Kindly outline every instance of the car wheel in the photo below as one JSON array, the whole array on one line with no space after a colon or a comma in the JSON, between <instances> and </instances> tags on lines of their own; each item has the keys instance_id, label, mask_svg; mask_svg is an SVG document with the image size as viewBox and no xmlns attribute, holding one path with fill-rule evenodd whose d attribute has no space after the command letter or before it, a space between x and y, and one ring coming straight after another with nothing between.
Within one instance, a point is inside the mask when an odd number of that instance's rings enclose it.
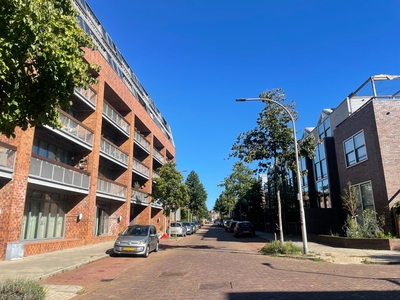
<instances>
[{"instance_id":1,"label":"car wheel","mask_svg":"<svg viewBox=\"0 0 400 300\"><path fill-rule=\"evenodd\" d=\"M144 252L143 257L147 258L149 255L150 250L150 246L148 244L145 251L145 254Z\"/></svg>"},{"instance_id":2,"label":"car wheel","mask_svg":"<svg viewBox=\"0 0 400 300\"><path fill-rule=\"evenodd\" d=\"M158 241L154 250L156 252L158 252L159 248L159 243Z\"/></svg>"}]
</instances>

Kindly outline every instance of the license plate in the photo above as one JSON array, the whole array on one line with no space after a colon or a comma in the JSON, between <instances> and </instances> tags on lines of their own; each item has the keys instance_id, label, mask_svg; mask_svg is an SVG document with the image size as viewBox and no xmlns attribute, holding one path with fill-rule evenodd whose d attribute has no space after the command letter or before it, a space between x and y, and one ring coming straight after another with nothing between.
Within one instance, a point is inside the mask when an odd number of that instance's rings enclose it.
<instances>
[{"instance_id":1,"label":"license plate","mask_svg":"<svg viewBox=\"0 0 400 300\"><path fill-rule=\"evenodd\" d=\"M171 234L176 234L176 232L174 231L172 231Z\"/></svg>"},{"instance_id":2,"label":"license plate","mask_svg":"<svg viewBox=\"0 0 400 300\"><path fill-rule=\"evenodd\" d=\"M136 249L133 247L124 247L124 250L127 251L133 251Z\"/></svg>"}]
</instances>

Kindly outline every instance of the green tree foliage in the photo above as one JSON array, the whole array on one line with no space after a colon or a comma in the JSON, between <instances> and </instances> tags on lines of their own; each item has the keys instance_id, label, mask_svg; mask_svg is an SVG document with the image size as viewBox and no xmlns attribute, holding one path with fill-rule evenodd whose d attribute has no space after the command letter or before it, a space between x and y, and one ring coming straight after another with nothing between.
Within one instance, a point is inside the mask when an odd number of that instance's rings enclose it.
<instances>
[{"instance_id":1,"label":"green tree foliage","mask_svg":"<svg viewBox=\"0 0 400 300\"><path fill-rule=\"evenodd\" d=\"M176 169L176 164L170 161L165 164L156 171L161 176L159 177L153 178L152 192L148 195L152 197L152 202L157 201L162 204L164 210L164 214L169 215L170 212L175 210L179 208L186 207L189 203L189 193L188 188L183 182L183 177L181 173Z\"/></svg>"},{"instance_id":2,"label":"green tree foliage","mask_svg":"<svg viewBox=\"0 0 400 300\"><path fill-rule=\"evenodd\" d=\"M253 172L250 168L246 166L240 161L234 163L233 172L223 180L223 182L218 186L224 187L224 189L216 203L215 210L229 216L235 206L239 201L245 201L247 197L250 190L252 190L253 186L256 181L254 177Z\"/></svg>"},{"instance_id":3,"label":"green tree foliage","mask_svg":"<svg viewBox=\"0 0 400 300\"><path fill-rule=\"evenodd\" d=\"M257 126L252 130L240 134L232 148L232 152L229 157L236 157L247 163L257 162L257 167L255 171L261 173L267 171L272 173L274 178L276 197L278 205L279 226L281 242L283 243L282 213L280 193L280 185L286 178L288 169L296 170L293 131L289 125L292 120L291 115L295 122L298 117L295 108L295 103L285 104L286 99L286 95L283 89L279 88L263 92L259 97L264 100L265 106L257 118ZM305 144L310 147L310 142Z\"/></svg>"},{"instance_id":4,"label":"green tree foliage","mask_svg":"<svg viewBox=\"0 0 400 300\"><path fill-rule=\"evenodd\" d=\"M203 218L208 216L207 206L206 208L207 193L202 183L201 183L197 173L195 171L191 171L187 177L185 183L188 188L189 198L190 198L189 202L188 207L191 213L199 218Z\"/></svg>"},{"instance_id":5,"label":"green tree foliage","mask_svg":"<svg viewBox=\"0 0 400 300\"><path fill-rule=\"evenodd\" d=\"M224 217L229 216L236 202L235 196L234 198L233 195L229 195L226 191L223 191L216 200L213 210L219 213L220 215Z\"/></svg>"},{"instance_id":6,"label":"green tree foliage","mask_svg":"<svg viewBox=\"0 0 400 300\"><path fill-rule=\"evenodd\" d=\"M58 115L58 107L71 107L70 97L73 92L74 87L85 87L96 82L89 72L95 66L91 66L83 60L84 54L83 47L94 48L90 38L82 31L77 22L77 13L70 0L2 0L0 8L0 132L9 137L14 135L15 128L19 126L25 131L29 126L46 125L53 127L59 126Z\"/></svg>"}]
</instances>

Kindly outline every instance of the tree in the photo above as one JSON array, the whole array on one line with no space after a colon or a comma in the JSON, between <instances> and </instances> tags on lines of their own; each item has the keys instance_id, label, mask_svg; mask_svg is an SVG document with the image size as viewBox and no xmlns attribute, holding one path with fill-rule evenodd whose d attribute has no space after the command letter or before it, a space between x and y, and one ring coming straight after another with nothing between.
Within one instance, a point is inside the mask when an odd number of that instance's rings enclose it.
<instances>
[{"instance_id":1,"label":"tree","mask_svg":"<svg viewBox=\"0 0 400 300\"><path fill-rule=\"evenodd\" d=\"M72 104L70 97L75 87L85 87L96 82L89 70L99 68L84 61L84 48L95 49L89 36L78 26L77 13L70 0L3 0L0 7L0 132L8 137L15 136L14 132L17 125L25 131L29 126L48 125L54 128L59 126L58 116L59 118L58 107L69 108Z\"/></svg>"},{"instance_id":2,"label":"tree","mask_svg":"<svg viewBox=\"0 0 400 300\"><path fill-rule=\"evenodd\" d=\"M229 157L236 157L247 163L258 162L255 172L263 173L267 171L273 174L274 189L276 196L278 211L280 239L283 244L282 208L280 193L282 181L286 179L288 169L296 170L295 158L293 132L289 124L292 120L289 114L281 107L274 102L281 103L290 113L295 121L298 118L295 109L295 103L283 104L286 100L286 93L280 88L264 91L259 97L265 99L265 106L257 118L257 127L254 129L239 135L235 143L232 147L232 152ZM305 144L310 147L310 142Z\"/></svg>"},{"instance_id":3,"label":"tree","mask_svg":"<svg viewBox=\"0 0 400 300\"><path fill-rule=\"evenodd\" d=\"M233 172L223 180L223 182L218 186L224 187L224 191L222 195L221 201L225 201L225 202L223 207L229 210L225 212L230 215L235 205L235 204L241 201L247 201L246 196L249 190L251 190L256 180L253 176L253 172L250 168L246 166L240 161L234 163Z\"/></svg>"},{"instance_id":4,"label":"tree","mask_svg":"<svg viewBox=\"0 0 400 300\"><path fill-rule=\"evenodd\" d=\"M148 195L152 197L152 201L155 202L161 203L164 210L165 215L171 216L171 211L175 211L179 208L186 207L189 202L189 195L188 188L183 182L183 177L181 173L176 169L176 164L170 161L165 164L161 167L157 169L157 173L161 176L153 178L152 192Z\"/></svg>"},{"instance_id":5,"label":"tree","mask_svg":"<svg viewBox=\"0 0 400 300\"><path fill-rule=\"evenodd\" d=\"M191 213L196 216L200 218L204 217L205 212L207 217L206 199L207 201L207 193L196 172L192 170L187 177L185 183L188 188L190 201L189 202L188 207Z\"/></svg>"}]
</instances>

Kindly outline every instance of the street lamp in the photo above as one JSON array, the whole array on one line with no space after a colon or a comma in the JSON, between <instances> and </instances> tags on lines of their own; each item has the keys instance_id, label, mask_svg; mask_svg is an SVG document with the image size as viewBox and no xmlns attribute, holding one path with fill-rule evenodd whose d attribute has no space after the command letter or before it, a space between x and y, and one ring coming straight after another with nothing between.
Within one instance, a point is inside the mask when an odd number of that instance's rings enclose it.
<instances>
[{"instance_id":1,"label":"street lamp","mask_svg":"<svg viewBox=\"0 0 400 300\"><path fill-rule=\"evenodd\" d=\"M295 152L295 156L297 173L297 178L298 192L297 196L299 201L300 211L300 216L302 233L303 247L304 254L307 255L308 253L307 238L306 225L304 209L303 200L301 180L301 176L299 164L299 159L297 143L295 124L294 118L290 112L285 106L278 102L274 100L266 98L238 98L235 102L258 101L266 101L274 103L282 108L287 112L291 119L292 123Z\"/></svg>"}]
</instances>

